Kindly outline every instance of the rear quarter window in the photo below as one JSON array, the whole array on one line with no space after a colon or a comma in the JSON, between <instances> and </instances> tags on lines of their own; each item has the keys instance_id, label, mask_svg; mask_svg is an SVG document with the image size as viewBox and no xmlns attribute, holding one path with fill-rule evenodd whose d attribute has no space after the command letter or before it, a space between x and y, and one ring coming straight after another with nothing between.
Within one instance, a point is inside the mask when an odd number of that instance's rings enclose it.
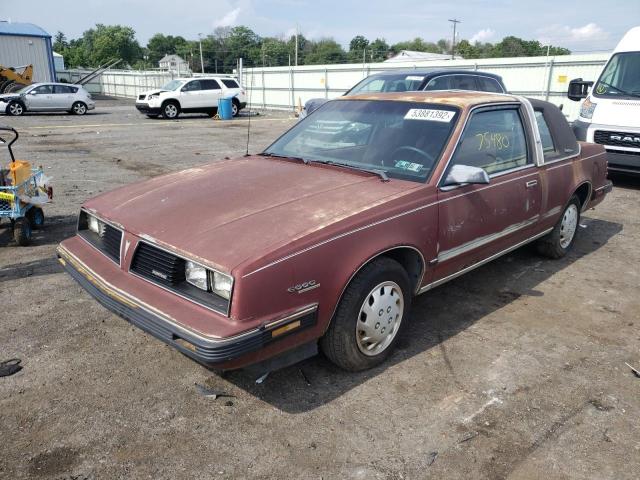
<instances>
[{"instance_id":1,"label":"rear quarter window","mask_svg":"<svg viewBox=\"0 0 640 480\"><path fill-rule=\"evenodd\" d=\"M504 93L503 89L498 81L492 78L486 77L477 77L477 81L481 90L484 91L496 93Z\"/></svg>"},{"instance_id":2,"label":"rear quarter window","mask_svg":"<svg viewBox=\"0 0 640 480\"><path fill-rule=\"evenodd\" d=\"M222 82L227 88L240 88L238 84L235 80L229 79L223 79Z\"/></svg>"}]
</instances>

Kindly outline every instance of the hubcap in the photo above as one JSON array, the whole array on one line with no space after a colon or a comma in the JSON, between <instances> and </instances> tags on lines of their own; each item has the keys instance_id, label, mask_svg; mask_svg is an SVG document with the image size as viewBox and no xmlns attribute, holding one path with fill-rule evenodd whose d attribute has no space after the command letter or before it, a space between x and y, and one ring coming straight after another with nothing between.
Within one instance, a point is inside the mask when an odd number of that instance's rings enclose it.
<instances>
[{"instance_id":1,"label":"hubcap","mask_svg":"<svg viewBox=\"0 0 640 480\"><path fill-rule=\"evenodd\" d=\"M238 108L236 104L234 102L232 105L232 115L235 116L238 114Z\"/></svg>"},{"instance_id":2,"label":"hubcap","mask_svg":"<svg viewBox=\"0 0 640 480\"><path fill-rule=\"evenodd\" d=\"M397 333L403 316L404 306L404 300L402 290L396 282L388 281L377 285L366 297L360 309L356 326L356 342L359 349L364 355L375 356L383 352L390 345Z\"/></svg>"},{"instance_id":3,"label":"hubcap","mask_svg":"<svg viewBox=\"0 0 640 480\"><path fill-rule=\"evenodd\" d=\"M12 104L10 108L11 113L15 115L20 115L22 112L22 106L18 104Z\"/></svg>"},{"instance_id":4,"label":"hubcap","mask_svg":"<svg viewBox=\"0 0 640 480\"><path fill-rule=\"evenodd\" d=\"M78 114L83 114L85 113L85 109L84 105L80 104L77 104L75 108L75 112Z\"/></svg>"},{"instance_id":5,"label":"hubcap","mask_svg":"<svg viewBox=\"0 0 640 480\"><path fill-rule=\"evenodd\" d=\"M565 210L560 227L560 244L563 249L566 249L571 244L577 228L578 216L578 209L575 204L572 204Z\"/></svg>"},{"instance_id":6,"label":"hubcap","mask_svg":"<svg viewBox=\"0 0 640 480\"><path fill-rule=\"evenodd\" d=\"M174 118L177 114L177 109L175 105L171 104L170 104L165 107L165 114L170 118Z\"/></svg>"}]
</instances>

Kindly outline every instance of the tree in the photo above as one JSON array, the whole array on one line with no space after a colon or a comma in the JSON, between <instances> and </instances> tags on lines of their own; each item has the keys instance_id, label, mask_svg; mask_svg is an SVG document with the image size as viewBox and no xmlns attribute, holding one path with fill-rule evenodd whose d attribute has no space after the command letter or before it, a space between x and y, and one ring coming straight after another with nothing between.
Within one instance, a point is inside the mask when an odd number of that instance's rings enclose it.
<instances>
[{"instance_id":1,"label":"tree","mask_svg":"<svg viewBox=\"0 0 640 480\"><path fill-rule=\"evenodd\" d=\"M426 42L422 39L417 37L410 41L399 42L391 46L391 51L396 54L403 50L418 51L423 52L438 53L442 53L442 48L436 44L432 42Z\"/></svg>"},{"instance_id":2,"label":"tree","mask_svg":"<svg viewBox=\"0 0 640 480\"><path fill-rule=\"evenodd\" d=\"M282 66L288 64L290 52L289 45L283 39L273 38L263 38L260 50L260 58L257 63L262 66Z\"/></svg>"},{"instance_id":3,"label":"tree","mask_svg":"<svg viewBox=\"0 0 640 480\"><path fill-rule=\"evenodd\" d=\"M147 42L147 49L148 61L157 66L158 61L167 54L173 54L184 55L191 47L190 43L181 36L166 36L161 33L157 33Z\"/></svg>"},{"instance_id":4,"label":"tree","mask_svg":"<svg viewBox=\"0 0 640 480\"><path fill-rule=\"evenodd\" d=\"M367 52L368 57L371 62L381 62L385 61L388 57L390 48L386 41L380 38L376 38L373 42L370 43L369 48Z\"/></svg>"},{"instance_id":5,"label":"tree","mask_svg":"<svg viewBox=\"0 0 640 480\"><path fill-rule=\"evenodd\" d=\"M314 64L326 64L345 63L347 59L347 54L339 44L334 39L322 39L314 44L310 53L305 57L305 64L313 65Z\"/></svg>"},{"instance_id":6,"label":"tree","mask_svg":"<svg viewBox=\"0 0 640 480\"><path fill-rule=\"evenodd\" d=\"M363 56L366 52L366 50L369 45L369 41L365 37L361 35L356 35L350 42L348 57L349 63L359 63L363 62L364 56Z\"/></svg>"},{"instance_id":7,"label":"tree","mask_svg":"<svg viewBox=\"0 0 640 480\"><path fill-rule=\"evenodd\" d=\"M64 33L60 31L58 31L54 37L53 50L59 53L63 52L63 51L69 47L66 37Z\"/></svg>"}]
</instances>

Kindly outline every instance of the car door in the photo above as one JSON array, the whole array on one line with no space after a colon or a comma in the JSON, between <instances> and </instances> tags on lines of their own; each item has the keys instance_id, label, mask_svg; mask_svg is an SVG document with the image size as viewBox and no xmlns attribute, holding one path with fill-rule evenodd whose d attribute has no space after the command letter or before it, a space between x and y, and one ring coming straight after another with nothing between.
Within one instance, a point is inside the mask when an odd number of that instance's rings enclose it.
<instances>
[{"instance_id":1,"label":"car door","mask_svg":"<svg viewBox=\"0 0 640 480\"><path fill-rule=\"evenodd\" d=\"M53 103L53 85L43 84L36 87L28 92L26 96L25 101L28 110L35 111L44 111L53 109L52 105Z\"/></svg>"},{"instance_id":2,"label":"car door","mask_svg":"<svg viewBox=\"0 0 640 480\"><path fill-rule=\"evenodd\" d=\"M439 183L438 206L439 210L438 253L434 276L436 280L445 279L470 266L525 240L539 219L541 206L541 193L539 181L539 170L535 163L535 153L525 129L524 114L520 105L477 108L470 116L449 164ZM483 168L489 175L489 184L466 184L443 187L448 172L453 165L467 165Z\"/></svg>"},{"instance_id":3,"label":"car door","mask_svg":"<svg viewBox=\"0 0 640 480\"><path fill-rule=\"evenodd\" d=\"M54 85L53 88L52 103L52 107L59 110L71 110L72 105L74 100L74 97L71 86L61 85Z\"/></svg>"},{"instance_id":4,"label":"car door","mask_svg":"<svg viewBox=\"0 0 640 480\"><path fill-rule=\"evenodd\" d=\"M202 101L201 94L201 84L200 80L192 80L184 85L181 90L180 101L181 107L183 110L192 109L198 109Z\"/></svg>"},{"instance_id":5,"label":"car door","mask_svg":"<svg viewBox=\"0 0 640 480\"><path fill-rule=\"evenodd\" d=\"M201 82L202 87L201 106L208 109L213 108L217 108L218 104L218 99L221 98L223 90L217 80L213 79L202 79Z\"/></svg>"}]
</instances>

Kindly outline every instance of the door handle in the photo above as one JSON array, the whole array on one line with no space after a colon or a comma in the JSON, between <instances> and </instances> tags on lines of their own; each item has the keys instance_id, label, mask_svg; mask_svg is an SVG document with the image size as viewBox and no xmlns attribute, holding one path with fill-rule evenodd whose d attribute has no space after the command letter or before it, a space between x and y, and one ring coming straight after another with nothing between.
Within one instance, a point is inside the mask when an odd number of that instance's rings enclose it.
<instances>
[{"instance_id":1,"label":"door handle","mask_svg":"<svg viewBox=\"0 0 640 480\"><path fill-rule=\"evenodd\" d=\"M530 180L532 181L527 181L526 184L525 184L527 188L531 188L537 185L538 183L538 181L536 180Z\"/></svg>"}]
</instances>

